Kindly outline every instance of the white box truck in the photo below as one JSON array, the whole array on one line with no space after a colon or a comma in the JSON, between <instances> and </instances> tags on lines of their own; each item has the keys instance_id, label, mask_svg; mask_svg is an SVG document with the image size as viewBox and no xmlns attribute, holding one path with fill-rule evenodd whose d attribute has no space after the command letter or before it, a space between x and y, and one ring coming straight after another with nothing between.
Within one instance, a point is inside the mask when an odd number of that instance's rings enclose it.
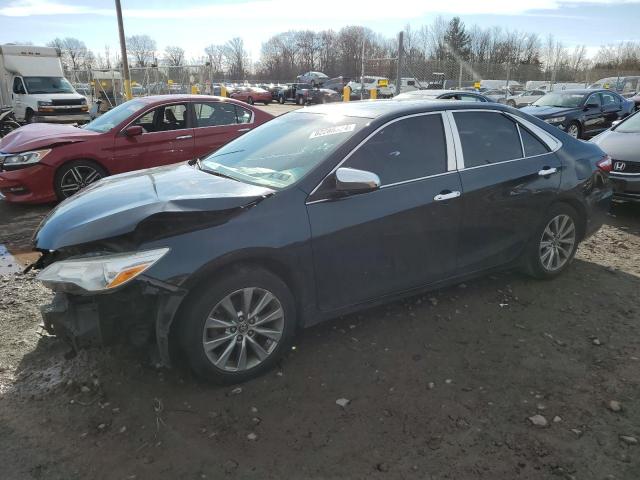
<instances>
[{"instance_id":1,"label":"white box truck","mask_svg":"<svg viewBox=\"0 0 640 480\"><path fill-rule=\"evenodd\" d=\"M47 47L26 46L9 44L0 46L0 106L12 108L17 121L26 123L39 122L72 123L85 123L89 121L87 99L76 92L70 83L64 78L59 49Z\"/></svg>"}]
</instances>

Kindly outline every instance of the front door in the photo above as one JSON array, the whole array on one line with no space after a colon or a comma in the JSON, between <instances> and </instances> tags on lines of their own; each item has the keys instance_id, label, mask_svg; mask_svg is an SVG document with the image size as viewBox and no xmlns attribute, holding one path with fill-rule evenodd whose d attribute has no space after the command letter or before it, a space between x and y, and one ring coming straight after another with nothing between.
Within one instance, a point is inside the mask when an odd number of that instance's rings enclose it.
<instances>
[{"instance_id":1,"label":"front door","mask_svg":"<svg viewBox=\"0 0 640 480\"><path fill-rule=\"evenodd\" d=\"M456 246L460 213L460 179L448 156L447 142L442 113L438 112L409 117L389 123L380 129L351 155L341 166L373 172L380 177L381 187L374 191L343 197L335 197L335 176L330 174L320 187L321 197L312 196L307 207L310 220L318 300L321 310L330 311L435 282L454 275L456 267Z\"/></svg>"},{"instance_id":2,"label":"front door","mask_svg":"<svg viewBox=\"0 0 640 480\"><path fill-rule=\"evenodd\" d=\"M509 116L499 112L483 111L458 111L451 114L456 126L462 151L458 159L462 186L462 200L464 212L459 238L458 262L460 273L466 274L505 264L515 259L520 255L546 208L555 196L560 184L561 170L560 160L547 145L526 128L516 122Z\"/></svg>"},{"instance_id":3,"label":"front door","mask_svg":"<svg viewBox=\"0 0 640 480\"><path fill-rule=\"evenodd\" d=\"M612 126L612 122L621 118L622 116L622 99L616 94L612 92L601 92L602 106L602 111L605 123L603 126L604 129L608 129Z\"/></svg>"},{"instance_id":4,"label":"front door","mask_svg":"<svg viewBox=\"0 0 640 480\"><path fill-rule=\"evenodd\" d=\"M584 123L584 133L588 135L593 135L607 128L604 115L602 109L602 102L600 94L596 92L590 95L585 102Z\"/></svg>"},{"instance_id":5,"label":"front door","mask_svg":"<svg viewBox=\"0 0 640 480\"><path fill-rule=\"evenodd\" d=\"M14 114L17 120L22 121L25 119L26 109L26 104L24 98L27 92L26 91L23 81L21 77L16 76L13 80L12 90L13 108Z\"/></svg>"},{"instance_id":6,"label":"front door","mask_svg":"<svg viewBox=\"0 0 640 480\"><path fill-rule=\"evenodd\" d=\"M194 139L194 158L201 158L215 151L230 141L249 131L254 127L253 118L253 112L229 102L195 102L194 107L195 118Z\"/></svg>"},{"instance_id":7,"label":"front door","mask_svg":"<svg viewBox=\"0 0 640 480\"><path fill-rule=\"evenodd\" d=\"M181 162L192 159L194 155L194 131L190 123L187 103L177 103L157 107L145 113L134 121L131 126L140 125L143 129L143 134L131 137L120 134L116 136L114 149L115 169L114 173L147 168Z\"/></svg>"}]
</instances>

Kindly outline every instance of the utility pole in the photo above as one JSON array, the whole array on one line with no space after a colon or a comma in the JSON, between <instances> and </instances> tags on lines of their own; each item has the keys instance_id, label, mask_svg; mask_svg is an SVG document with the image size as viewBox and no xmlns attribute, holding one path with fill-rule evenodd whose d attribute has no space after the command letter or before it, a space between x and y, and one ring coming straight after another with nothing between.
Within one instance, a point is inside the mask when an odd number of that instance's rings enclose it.
<instances>
[{"instance_id":1,"label":"utility pole","mask_svg":"<svg viewBox=\"0 0 640 480\"><path fill-rule=\"evenodd\" d=\"M402 62L404 53L403 48L403 30L398 35L398 47L396 79L396 89L395 94L397 95L401 93L402 67Z\"/></svg>"},{"instance_id":2,"label":"utility pole","mask_svg":"<svg viewBox=\"0 0 640 480\"><path fill-rule=\"evenodd\" d=\"M119 37L121 50L122 62L124 81L124 88L126 101L132 98L130 74L127 56L126 45L120 0L115 0L116 9L119 33Z\"/></svg>"},{"instance_id":3,"label":"utility pole","mask_svg":"<svg viewBox=\"0 0 640 480\"><path fill-rule=\"evenodd\" d=\"M364 34L364 28L363 31L362 53L361 58L361 69L360 96L361 101L364 97L364 91L365 59L365 44L366 40Z\"/></svg>"}]
</instances>

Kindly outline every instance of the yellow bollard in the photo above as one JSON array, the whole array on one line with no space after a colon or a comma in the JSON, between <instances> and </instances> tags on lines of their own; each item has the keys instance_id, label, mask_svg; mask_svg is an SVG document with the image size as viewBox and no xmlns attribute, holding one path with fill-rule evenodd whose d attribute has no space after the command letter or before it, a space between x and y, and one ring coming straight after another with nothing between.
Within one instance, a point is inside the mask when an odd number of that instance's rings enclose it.
<instances>
[{"instance_id":1,"label":"yellow bollard","mask_svg":"<svg viewBox=\"0 0 640 480\"><path fill-rule=\"evenodd\" d=\"M373 88L375 89L370 89L370 99L377 99L377 89Z\"/></svg>"},{"instance_id":2,"label":"yellow bollard","mask_svg":"<svg viewBox=\"0 0 640 480\"><path fill-rule=\"evenodd\" d=\"M343 89L343 101L346 102L350 101L350 97L351 89L349 86L344 86Z\"/></svg>"},{"instance_id":3,"label":"yellow bollard","mask_svg":"<svg viewBox=\"0 0 640 480\"><path fill-rule=\"evenodd\" d=\"M225 86L223 84L220 88L220 96L223 97L227 97L227 90Z\"/></svg>"},{"instance_id":4,"label":"yellow bollard","mask_svg":"<svg viewBox=\"0 0 640 480\"><path fill-rule=\"evenodd\" d=\"M191 88L191 94L195 95L199 93L198 90L198 89L196 85L192 85Z\"/></svg>"}]
</instances>

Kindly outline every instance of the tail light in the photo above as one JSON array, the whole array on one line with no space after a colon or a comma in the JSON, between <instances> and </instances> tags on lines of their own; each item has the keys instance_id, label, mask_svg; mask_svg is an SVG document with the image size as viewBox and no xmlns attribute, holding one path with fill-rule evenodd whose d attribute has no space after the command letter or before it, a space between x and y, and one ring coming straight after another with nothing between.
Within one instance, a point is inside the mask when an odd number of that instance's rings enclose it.
<instances>
[{"instance_id":1,"label":"tail light","mask_svg":"<svg viewBox=\"0 0 640 480\"><path fill-rule=\"evenodd\" d=\"M612 168L612 160L610 156L606 155L602 158L602 159L597 162L596 161L596 165L601 171L606 172L611 172Z\"/></svg>"}]
</instances>

